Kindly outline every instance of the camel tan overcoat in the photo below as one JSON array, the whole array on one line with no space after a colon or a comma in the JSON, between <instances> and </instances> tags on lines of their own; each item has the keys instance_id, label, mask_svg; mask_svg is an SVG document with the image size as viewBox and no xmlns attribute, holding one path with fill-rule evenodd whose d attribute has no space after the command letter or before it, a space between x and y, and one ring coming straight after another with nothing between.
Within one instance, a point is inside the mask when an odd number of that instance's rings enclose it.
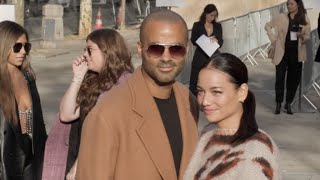
<instances>
[{"instance_id":1,"label":"camel tan overcoat","mask_svg":"<svg viewBox=\"0 0 320 180\"><path fill-rule=\"evenodd\" d=\"M184 173L195 148L198 139L197 126L198 110L195 99L190 93L187 88L177 82L174 83L173 88L177 104L180 120L183 142L183 148L179 178L177 178L174 162L169 141L156 104L147 87L146 82L142 74L142 69L138 68L132 76L128 80L112 90L100 101L96 105L87 117L83 125L77 172L77 180L84 180L173 180L182 179Z\"/></svg>"}]
</instances>

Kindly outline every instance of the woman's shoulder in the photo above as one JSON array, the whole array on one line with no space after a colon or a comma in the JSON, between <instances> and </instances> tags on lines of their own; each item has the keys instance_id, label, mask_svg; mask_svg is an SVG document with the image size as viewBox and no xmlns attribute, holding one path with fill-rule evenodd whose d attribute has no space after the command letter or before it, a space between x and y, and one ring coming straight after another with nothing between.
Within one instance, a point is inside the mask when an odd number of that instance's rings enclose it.
<instances>
[{"instance_id":1,"label":"woman's shoulder","mask_svg":"<svg viewBox=\"0 0 320 180\"><path fill-rule=\"evenodd\" d=\"M117 84L119 84L127 80L132 74L131 72L124 72L119 78Z\"/></svg>"},{"instance_id":2,"label":"woman's shoulder","mask_svg":"<svg viewBox=\"0 0 320 180\"><path fill-rule=\"evenodd\" d=\"M259 131L247 140L246 139L247 148L250 152L251 150L253 154L256 153L269 153L274 154L278 152L278 148L271 136L264 131L260 129L259 130Z\"/></svg>"},{"instance_id":3,"label":"woman's shoulder","mask_svg":"<svg viewBox=\"0 0 320 180\"><path fill-rule=\"evenodd\" d=\"M219 22L214 22L215 25L220 26L221 26L221 23Z\"/></svg>"},{"instance_id":4,"label":"woman's shoulder","mask_svg":"<svg viewBox=\"0 0 320 180\"><path fill-rule=\"evenodd\" d=\"M35 81L35 76L33 72L26 70L22 71L23 74L25 79L29 82Z\"/></svg>"},{"instance_id":5,"label":"woman's shoulder","mask_svg":"<svg viewBox=\"0 0 320 180\"><path fill-rule=\"evenodd\" d=\"M194 21L193 27L198 27L203 26L203 23L199 21L195 22Z\"/></svg>"},{"instance_id":6,"label":"woman's shoulder","mask_svg":"<svg viewBox=\"0 0 320 180\"><path fill-rule=\"evenodd\" d=\"M220 22L216 22L212 24L215 26L213 27L217 28L222 29L222 26Z\"/></svg>"},{"instance_id":7,"label":"woman's shoulder","mask_svg":"<svg viewBox=\"0 0 320 180\"><path fill-rule=\"evenodd\" d=\"M108 94L110 90L126 81L132 74L131 72L124 72L118 79L117 83L113 86L115 87L113 87L107 91L102 92L99 96L97 100L97 102L101 100L102 98Z\"/></svg>"}]
</instances>

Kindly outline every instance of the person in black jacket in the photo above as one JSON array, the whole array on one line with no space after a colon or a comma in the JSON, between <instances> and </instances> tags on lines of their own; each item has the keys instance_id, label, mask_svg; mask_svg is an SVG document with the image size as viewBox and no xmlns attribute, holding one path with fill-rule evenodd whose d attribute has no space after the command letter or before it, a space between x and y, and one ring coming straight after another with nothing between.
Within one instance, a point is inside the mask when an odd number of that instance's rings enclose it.
<instances>
[{"instance_id":1,"label":"person in black jacket","mask_svg":"<svg viewBox=\"0 0 320 180\"><path fill-rule=\"evenodd\" d=\"M315 62L320 62L320 45L319 45L315 59ZM318 23L318 28L317 26L318 36L320 40L320 14L319 12Z\"/></svg>"},{"instance_id":2,"label":"person in black jacket","mask_svg":"<svg viewBox=\"0 0 320 180\"><path fill-rule=\"evenodd\" d=\"M196 95L196 91L198 75L200 70L203 66L209 62L209 56L196 44L196 40L201 36L204 34L205 35L209 37L212 41L216 41L220 46L220 48L223 44L222 28L221 24L216 21L218 17L218 11L215 5L213 4L208 4L204 9L199 19L199 21L194 23L192 29L191 41L196 48L193 59L189 85L189 89L192 93L192 94ZM220 51L217 50L214 54L215 54Z\"/></svg>"},{"instance_id":3,"label":"person in black jacket","mask_svg":"<svg viewBox=\"0 0 320 180\"><path fill-rule=\"evenodd\" d=\"M40 180L42 172L43 158L45 143L47 137L39 95L35 80L35 75L30 65L30 62L27 57L31 49L27 31L20 25L14 22L8 21L4 21L0 23L0 90L0 150L1 154L0 159L0 180Z\"/></svg>"}]
</instances>

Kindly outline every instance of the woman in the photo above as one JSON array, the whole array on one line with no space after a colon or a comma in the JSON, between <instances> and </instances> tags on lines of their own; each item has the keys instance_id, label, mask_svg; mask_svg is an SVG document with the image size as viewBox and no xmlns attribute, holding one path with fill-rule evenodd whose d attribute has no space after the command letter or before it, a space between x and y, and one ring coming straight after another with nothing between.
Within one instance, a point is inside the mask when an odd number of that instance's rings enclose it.
<instances>
[{"instance_id":1,"label":"woman","mask_svg":"<svg viewBox=\"0 0 320 180\"><path fill-rule=\"evenodd\" d=\"M1 39L0 46L0 124L1 131L0 138L1 147L0 150L1 154L0 159L0 179L9 180L40 180L42 171L44 147L47 136L44 122L42 114L42 110L40 100L35 81L35 74L31 67L30 62L27 57L31 49L31 44L26 30L17 23L9 21L4 21L0 23L0 35Z\"/></svg>"},{"instance_id":2,"label":"woman","mask_svg":"<svg viewBox=\"0 0 320 180\"><path fill-rule=\"evenodd\" d=\"M284 97L284 86L286 83L286 102L284 108L288 114L293 114L291 108L291 104L294 98L296 91L301 79L302 67L302 62L306 60L306 42L310 37L310 22L303 4L303 0L288 0L287 3L288 13L282 13L273 19L265 25L265 29L272 44L275 48L275 54L271 62L276 66L276 78L275 82L276 102L276 107L275 114L280 114L281 107Z\"/></svg>"},{"instance_id":3,"label":"woman","mask_svg":"<svg viewBox=\"0 0 320 180\"><path fill-rule=\"evenodd\" d=\"M200 48L196 42L199 37L203 35L204 35L208 36L211 40L217 42L220 46L220 48L223 44L222 32L222 28L221 24L217 22L218 15L218 11L215 5L213 4L208 4L204 9L199 19L199 21L194 23L192 28L191 41L196 48L193 59L191 72L189 86L190 91L195 95L196 95L196 90L198 75L201 68L208 62L210 57ZM216 53L218 52L217 50Z\"/></svg>"},{"instance_id":4,"label":"woman","mask_svg":"<svg viewBox=\"0 0 320 180\"><path fill-rule=\"evenodd\" d=\"M248 73L245 64L235 56L227 53L222 53L213 57L209 63L200 71L199 76L197 90L197 100L202 111L210 124L205 127L203 131L196 149L184 176L184 180L205 179L234 180L239 179L253 180L254 179L269 179L275 180L279 179L280 174L278 164L278 150L276 145L270 137L263 131L259 129L255 117L255 99L254 95L248 88Z\"/></svg>"},{"instance_id":5,"label":"woman","mask_svg":"<svg viewBox=\"0 0 320 180\"><path fill-rule=\"evenodd\" d=\"M77 58L72 64L73 72L73 79L68 89L62 99L60 105L60 119L64 122L72 122L69 140L69 148L66 171L67 175L67 180L75 178L77 159L80 142L82 124L89 111L93 108L97 101L102 96L114 86L125 80L133 71L133 67L131 61L131 56L124 40L119 33L114 30L108 29L100 29L89 34L86 40L87 44L84 54Z\"/></svg>"}]
</instances>

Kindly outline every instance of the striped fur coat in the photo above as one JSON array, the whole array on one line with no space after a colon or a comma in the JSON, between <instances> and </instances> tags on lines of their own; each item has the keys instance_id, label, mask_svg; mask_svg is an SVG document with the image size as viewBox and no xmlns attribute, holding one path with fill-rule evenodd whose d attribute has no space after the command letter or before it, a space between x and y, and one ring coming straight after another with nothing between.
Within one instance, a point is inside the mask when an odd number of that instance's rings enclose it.
<instances>
[{"instance_id":1,"label":"striped fur coat","mask_svg":"<svg viewBox=\"0 0 320 180\"><path fill-rule=\"evenodd\" d=\"M201 135L200 140L186 171L184 178L184 180L206 180L210 179L219 180L277 180L281 179L278 161L278 148L272 139L265 132L261 130L243 143L232 146L227 143L231 136L224 136L215 134L215 130L211 125L211 129L207 127L205 132Z\"/></svg>"}]
</instances>

